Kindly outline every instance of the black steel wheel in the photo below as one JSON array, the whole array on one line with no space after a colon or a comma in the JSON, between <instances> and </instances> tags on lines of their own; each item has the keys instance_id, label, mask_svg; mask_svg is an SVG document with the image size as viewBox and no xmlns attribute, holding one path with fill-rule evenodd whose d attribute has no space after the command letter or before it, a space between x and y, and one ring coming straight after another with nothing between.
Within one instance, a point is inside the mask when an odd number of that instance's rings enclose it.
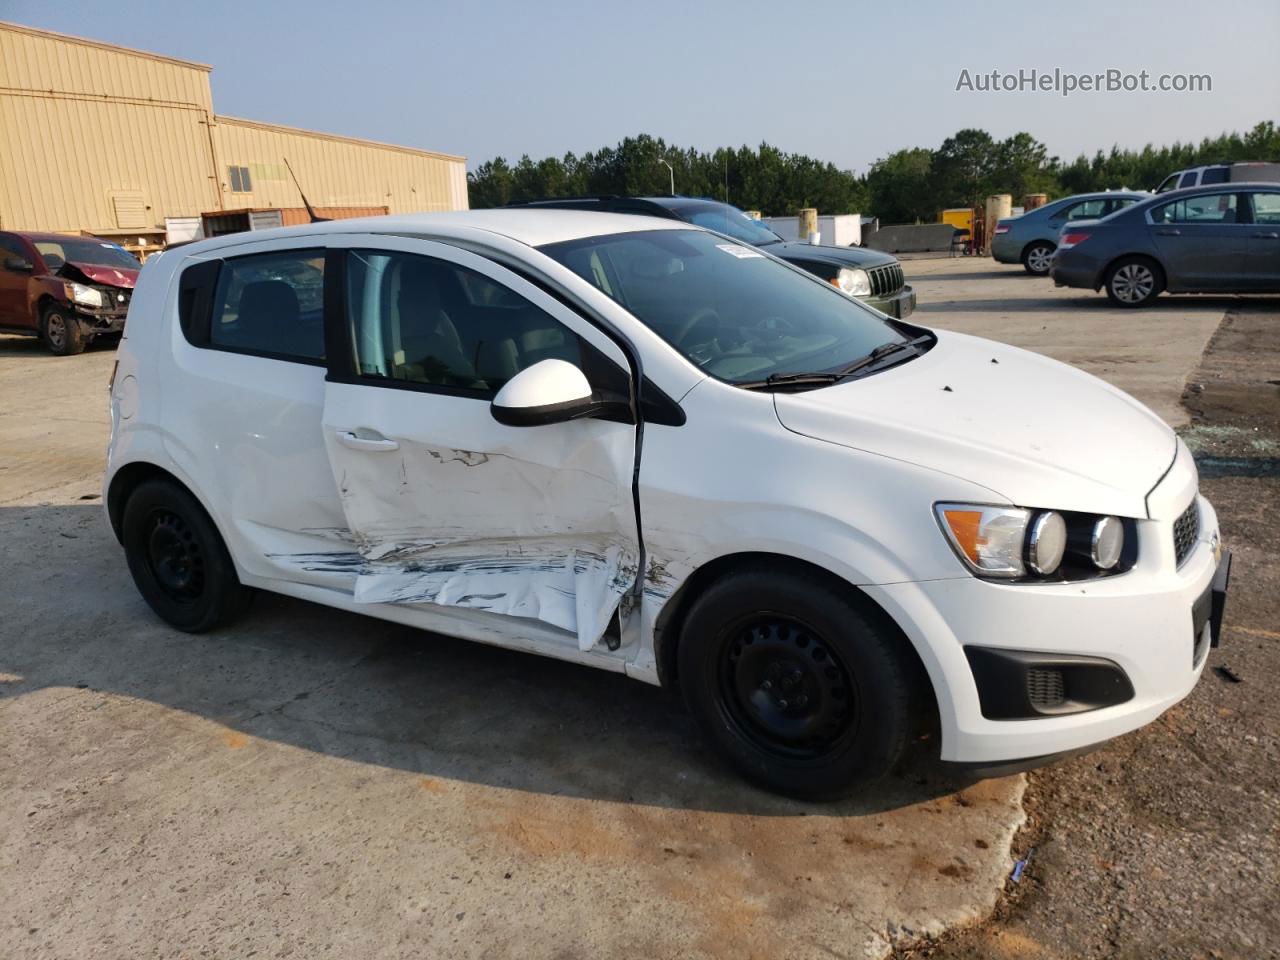
<instances>
[{"instance_id":1,"label":"black steel wheel","mask_svg":"<svg viewBox=\"0 0 1280 960\"><path fill-rule=\"evenodd\" d=\"M725 651L719 662L722 700L731 720L778 751L794 755L815 757L825 754L854 729L856 690L848 671L833 648L805 623L775 614L753 616L725 636Z\"/></svg>"},{"instance_id":2,"label":"black steel wheel","mask_svg":"<svg viewBox=\"0 0 1280 960\"><path fill-rule=\"evenodd\" d=\"M173 481L153 479L140 484L126 499L122 522L122 539L130 572L143 598L163 620L186 632L202 632L230 622L245 610L252 597L252 591L240 584L228 551L211 519L193 496Z\"/></svg>"},{"instance_id":3,"label":"black steel wheel","mask_svg":"<svg viewBox=\"0 0 1280 960\"><path fill-rule=\"evenodd\" d=\"M894 766L904 750L913 719L908 643L887 618L847 586L827 575L780 561L776 568L756 563L716 580L693 601L681 626L676 660L677 678L686 703L716 752L743 775L771 790L799 797L820 798L846 794L875 782Z\"/></svg>"},{"instance_id":4,"label":"black steel wheel","mask_svg":"<svg viewBox=\"0 0 1280 960\"><path fill-rule=\"evenodd\" d=\"M147 536L147 560L150 572L159 587L177 603L190 603L198 601L205 587L203 548L191 528L182 516L163 508L156 508L146 520L150 530Z\"/></svg>"}]
</instances>

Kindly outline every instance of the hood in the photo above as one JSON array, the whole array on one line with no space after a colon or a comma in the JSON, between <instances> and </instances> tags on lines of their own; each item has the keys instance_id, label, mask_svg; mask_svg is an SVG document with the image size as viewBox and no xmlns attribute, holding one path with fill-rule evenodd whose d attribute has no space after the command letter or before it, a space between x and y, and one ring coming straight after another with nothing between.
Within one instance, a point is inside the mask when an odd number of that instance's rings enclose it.
<instances>
[{"instance_id":1,"label":"hood","mask_svg":"<svg viewBox=\"0 0 1280 960\"><path fill-rule=\"evenodd\" d=\"M897 258L884 252L862 247L843 247L831 245L816 245L795 241L767 244L763 249L785 260L829 264L837 269L841 267L858 267L863 269L889 265L897 262Z\"/></svg>"},{"instance_id":2,"label":"hood","mask_svg":"<svg viewBox=\"0 0 1280 960\"><path fill-rule=\"evenodd\" d=\"M1177 449L1174 431L1140 402L1083 371L1018 348L955 333L933 331L939 340L927 354L864 379L799 393L776 393L775 407L782 426L802 435L912 463L987 487L999 498L1020 506L1112 514L1138 518L1147 517L1145 497L1170 467ZM850 478L850 494L856 496L857 478Z\"/></svg>"},{"instance_id":3,"label":"hood","mask_svg":"<svg viewBox=\"0 0 1280 960\"><path fill-rule=\"evenodd\" d=\"M139 273L139 269L134 269L96 264L68 261L58 271L59 275L66 276L68 267L72 268L93 283L130 289L134 288Z\"/></svg>"}]
</instances>

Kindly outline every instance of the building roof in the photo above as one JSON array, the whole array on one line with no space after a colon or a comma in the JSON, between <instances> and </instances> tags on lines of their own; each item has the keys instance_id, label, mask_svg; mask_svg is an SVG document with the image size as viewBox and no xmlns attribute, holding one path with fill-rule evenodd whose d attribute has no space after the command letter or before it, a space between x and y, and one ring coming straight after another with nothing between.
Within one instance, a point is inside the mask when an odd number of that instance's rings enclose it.
<instances>
[{"instance_id":1,"label":"building roof","mask_svg":"<svg viewBox=\"0 0 1280 960\"><path fill-rule=\"evenodd\" d=\"M0 21L0 28L28 34L91 47L177 65L207 72L213 70L211 65L195 61L108 43L78 36L30 27L7 21Z\"/></svg>"},{"instance_id":2,"label":"building roof","mask_svg":"<svg viewBox=\"0 0 1280 960\"><path fill-rule=\"evenodd\" d=\"M451 234L468 230L499 235L532 247L595 236L654 230L700 229L684 222L664 218L585 211L525 208L494 209L441 213L430 213L338 220L293 227L233 234L198 242L183 249L190 253L211 253L220 248L265 240L333 234L365 233L397 236Z\"/></svg>"},{"instance_id":3,"label":"building roof","mask_svg":"<svg viewBox=\"0 0 1280 960\"><path fill-rule=\"evenodd\" d=\"M214 122L255 128L284 134L305 136L366 147L372 147L452 161L465 162L466 157L378 141L347 136L270 123L225 115L214 115Z\"/></svg>"}]
</instances>

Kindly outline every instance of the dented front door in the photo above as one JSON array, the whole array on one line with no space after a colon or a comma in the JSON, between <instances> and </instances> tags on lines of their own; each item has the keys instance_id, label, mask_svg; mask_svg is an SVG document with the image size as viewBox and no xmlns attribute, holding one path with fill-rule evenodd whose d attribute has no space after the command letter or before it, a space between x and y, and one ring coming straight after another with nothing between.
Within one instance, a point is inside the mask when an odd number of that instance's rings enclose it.
<instances>
[{"instance_id":1,"label":"dented front door","mask_svg":"<svg viewBox=\"0 0 1280 960\"><path fill-rule=\"evenodd\" d=\"M331 358L323 421L325 444L359 559L353 598L362 603L431 604L541 621L567 631L583 651L598 643L622 597L635 585L639 551L631 486L635 452L634 425L594 419L531 427L502 426L490 414L490 400L502 383L517 371L551 355L597 369L602 360L627 371L625 356L611 340L545 293L491 261L444 244L371 237L345 251L345 288L342 344L350 343L350 356Z\"/></svg>"}]
</instances>

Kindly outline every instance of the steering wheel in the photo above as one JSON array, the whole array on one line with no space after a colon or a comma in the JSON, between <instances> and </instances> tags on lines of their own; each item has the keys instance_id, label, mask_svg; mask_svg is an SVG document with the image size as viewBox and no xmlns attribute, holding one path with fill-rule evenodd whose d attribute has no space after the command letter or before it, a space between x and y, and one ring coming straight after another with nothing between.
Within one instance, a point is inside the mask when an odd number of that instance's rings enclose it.
<instances>
[{"instance_id":1,"label":"steering wheel","mask_svg":"<svg viewBox=\"0 0 1280 960\"><path fill-rule=\"evenodd\" d=\"M718 321L719 315L715 308L707 306L697 310L681 325L674 338L675 345L679 346L683 345L684 341L695 327L704 320L712 319Z\"/></svg>"},{"instance_id":2,"label":"steering wheel","mask_svg":"<svg viewBox=\"0 0 1280 960\"><path fill-rule=\"evenodd\" d=\"M795 322L785 317L776 316L761 317L751 325L752 329L764 332L770 335L767 339L775 339L795 330Z\"/></svg>"}]
</instances>

